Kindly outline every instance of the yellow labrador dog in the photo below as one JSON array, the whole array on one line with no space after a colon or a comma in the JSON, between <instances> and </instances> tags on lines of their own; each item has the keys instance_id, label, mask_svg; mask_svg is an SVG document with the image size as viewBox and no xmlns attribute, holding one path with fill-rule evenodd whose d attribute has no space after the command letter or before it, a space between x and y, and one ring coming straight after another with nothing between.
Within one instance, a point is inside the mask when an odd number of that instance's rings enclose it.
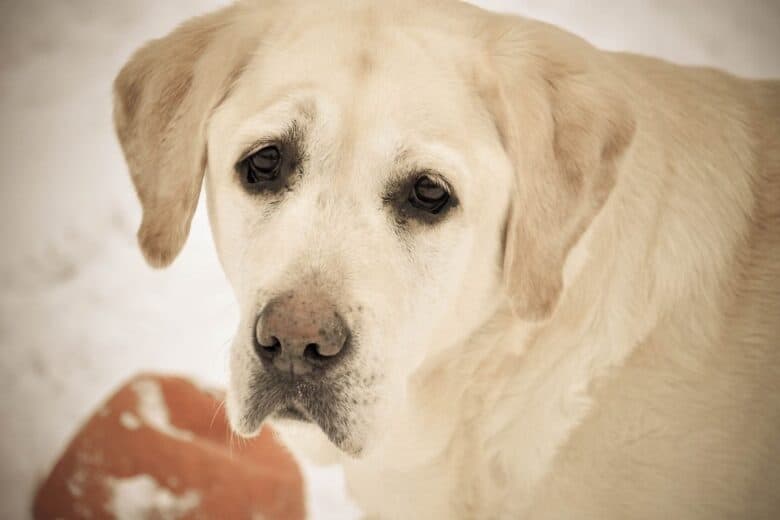
<instances>
[{"instance_id":1,"label":"yellow labrador dog","mask_svg":"<svg viewBox=\"0 0 780 520\"><path fill-rule=\"evenodd\" d=\"M252 437L266 420L274 421L295 452L343 464L353 496L369 516L388 519L645 518L776 518L780 511L780 82L743 80L714 70L680 67L645 57L599 51L571 34L535 21L492 13L451 0L381 2L248 0L193 20L137 51L115 82L115 124L143 209L139 243L152 266L167 266L184 245L203 180L218 254L240 304L241 322L232 347L228 410L234 430Z\"/></svg>"}]
</instances>

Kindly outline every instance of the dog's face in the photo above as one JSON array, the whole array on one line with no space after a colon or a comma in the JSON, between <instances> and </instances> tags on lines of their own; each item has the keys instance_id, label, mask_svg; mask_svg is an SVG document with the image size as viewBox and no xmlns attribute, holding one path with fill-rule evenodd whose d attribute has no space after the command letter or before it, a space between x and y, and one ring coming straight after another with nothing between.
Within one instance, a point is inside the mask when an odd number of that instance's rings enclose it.
<instances>
[{"instance_id":1,"label":"dog's face","mask_svg":"<svg viewBox=\"0 0 780 520\"><path fill-rule=\"evenodd\" d=\"M407 377L432 352L463 340L494 308L500 292L501 245L511 184L511 168L487 112L452 60L442 59L449 53L465 54L454 42L396 31L364 38L337 25L321 24L275 46L275 50L250 63L209 122L207 190L212 224L221 261L241 303L241 327L233 343L228 408L233 426L242 434L253 434L268 415L315 422L343 450L357 454L399 407Z\"/></svg>"},{"instance_id":2,"label":"dog's face","mask_svg":"<svg viewBox=\"0 0 780 520\"><path fill-rule=\"evenodd\" d=\"M592 124L597 143L575 135L581 123L561 129L547 90L552 80L528 59L518 65L494 64L488 50L496 38L477 39L502 30L464 21L481 12L469 9L457 25L442 23L436 13L398 10L384 15L379 6L353 6L325 17L294 6L259 9L245 3L193 22L140 51L117 78L117 129L145 211L139 241L151 263L168 264L184 242L204 170L211 222L219 257L241 307L241 321L231 351L231 375L227 403L231 424L240 434L253 435L268 417L318 426L343 451L358 456L375 444L404 403L408 379L422 363L462 345L508 298L521 318L539 319L549 314L561 293L561 273L566 254L605 200L614 176L609 165L625 145L625 129L613 122ZM595 95L587 109L564 101L566 112L587 120L599 107ZM528 74L522 81L507 82L519 68ZM586 166L605 170L588 178L581 170ZM522 108L508 108L521 95ZM568 88L560 82L556 94Z\"/></svg>"}]
</instances>

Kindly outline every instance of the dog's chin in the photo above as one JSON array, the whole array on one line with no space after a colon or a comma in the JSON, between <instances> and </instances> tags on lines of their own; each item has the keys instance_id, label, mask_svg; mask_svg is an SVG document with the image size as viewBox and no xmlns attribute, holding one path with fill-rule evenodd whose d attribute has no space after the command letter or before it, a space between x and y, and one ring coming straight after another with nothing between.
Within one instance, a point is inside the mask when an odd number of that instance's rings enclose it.
<instances>
[{"instance_id":1,"label":"dog's chin","mask_svg":"<svg viewBox=\"0 0 780 520\"><path fill-rule=\"evenodd\" d=\"M364 442L360 441L360 433L353 428L342 432L328 426L324 426L313 419L296 407L289 407L272 414L269 419L274 428L296 453L300 453L313 462L322 461L324 457L329 462L320 462L327 464L338 462L341 458L333 459L340 454L345 455L351 458L361 458L364 453Z\"/></svg>"}]
</instances>

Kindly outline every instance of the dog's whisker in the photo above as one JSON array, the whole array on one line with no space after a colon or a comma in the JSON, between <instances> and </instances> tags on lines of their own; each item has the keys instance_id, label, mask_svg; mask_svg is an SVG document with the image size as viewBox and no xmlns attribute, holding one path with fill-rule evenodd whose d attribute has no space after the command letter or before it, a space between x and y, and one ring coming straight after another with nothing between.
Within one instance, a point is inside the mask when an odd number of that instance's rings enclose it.
<instances>
[{"instance_id":1,"label":"dog's whisker","mask_svg":"<svg viewBox=\"0 0 780 520\"><path fill-rule=\"evenodd\" d=\"M223 408L225 404L225 400L223 398L218 404L213 414L211 421L210 422L209 429L210 431L213 426L214 422L216 418L219 413Z\"/></svg>"}]
</instances>

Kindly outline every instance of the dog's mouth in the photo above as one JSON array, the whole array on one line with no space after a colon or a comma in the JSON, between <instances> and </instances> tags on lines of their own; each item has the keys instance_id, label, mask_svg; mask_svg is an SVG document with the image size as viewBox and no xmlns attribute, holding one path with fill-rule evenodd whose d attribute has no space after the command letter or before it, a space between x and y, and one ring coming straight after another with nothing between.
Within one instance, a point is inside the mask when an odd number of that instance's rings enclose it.
<instances>
[{"instance_id":1,"label":"dog's mouth","mask_svg":"<svg viewBox=\"0 0 780 520\"><path fill-rule=\"evenodd\" d=\"M244 415L236 429L241 434L252 435L258 431L262 423L268 418L280 419L315 424L321 429L332 443L344 452L357 456L362 449L355 440L354 428L356 412L350 404L356 402L347 395L348 382L335 383L324 380L315 381L303 379L280 380L261 372L256 374L250 386L250 392L244 404Z\"/></svg>"},{"instance_id":2,"label":"dog's mouth","mask_svg":"<svg viewBox=\"0 0 780 520\"><path fill-rule=\"evenodd\" d=\"M274 413L273 416L280 419L286 419L303 422L313 422L311 418L297 405L291 404L284 407Z\"/></svg>"}]
</instances>

